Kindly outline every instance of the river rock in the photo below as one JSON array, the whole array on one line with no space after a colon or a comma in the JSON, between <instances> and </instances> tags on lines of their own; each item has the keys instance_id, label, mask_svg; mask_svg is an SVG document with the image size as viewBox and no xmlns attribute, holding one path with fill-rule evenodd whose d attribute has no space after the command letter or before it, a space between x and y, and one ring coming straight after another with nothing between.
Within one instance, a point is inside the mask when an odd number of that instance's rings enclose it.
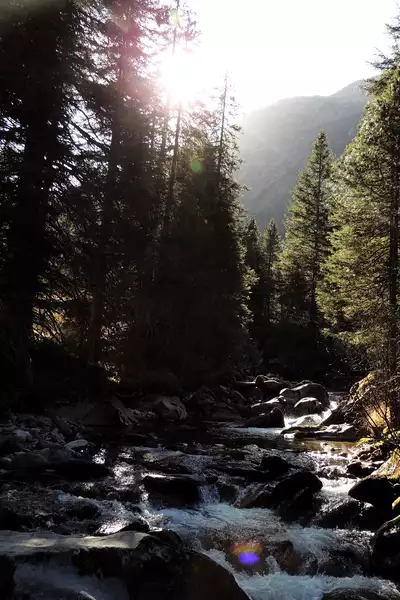
<instances>
[{"instance_id":1,"label":"river rock","mask_svg":"<svg viewBox=\"0 0 400 600\"><path fill-rule=\"evenodd\" d=\"M146 475L143 479L143 484L145 488L150 494L150 496L170 506L184 506L196 504L200 501L199 481L194 477L187 475L164 476Z\"/></svg>"},{"instance_id":2,"label":"river rock","mask_svg":"<svg viewBox=\"0 0 400 600\"><path fill-rule=\"evenodd\" d=\"M282 411L278 408L274 407L268 414L261 414L247 420L244 425L246 427L272 428L279 428L284 427L284 417Z\"/></svg>"},{"instance_id":3,"label":"river rock","mask_svg":"<svg viewBox=\"0 0 400 600\"><path fill-rule=\"evenodd\" d=\"M0 456L6 456L18 452L22 451L22 445L20 441L16 439L13 435L4 435L0 437Z\"/></svg>"},{"instance_id":4,"label":"river rock","mask_svg":"<svg viewBox=\"0 0 400 600\"><path fill-rule=\"evenodd\" d=\"M152 408L159 418L168 421L182 421L187 419L187 411L185 406L181 400L176 396L172 397L160 396L155 400Z\"/></svg>"},{"instance_id":5,"label":"river rock","mask_svg":"<svg viewBox=\"0 0 400 600\"><path fill-rule=\"evenodd\" d=\"M374 472L375 468L374 466L367 463L364 463L360 461L353 461L347 466L347 470L348 474L358 478L364 478L370 475Z\"/></svg>"},{"instance_id":6,"label":"river rock","mask_svg":"<svg viewBox=\"0 0 400 600\"><path fill-rule=\"evenodd\" d=\"M278 511L280 517L288 521L298 520L300 516L303 517L305 513L313 513L315 509L314 502L314 496L312 490L308 488L305 488L298 491L279 504Z\"/></svg>"},{"instance_id":7,"label":"river rock","mask_svg":"<svg viewBox=\"0 0 400 600\"><path fill-rule=\"evenodd\" d=\"M273 476L276 477L286 474L290 467L289 463L286 460L279 456L273 455L267 455L262 457L260 467L262 470L267 471Z\"/></svg>"},{"instance_id":8,"label":"river rock","mask_svg":"<svg viewBox=\"0 0 400 600\"><path fill-rule=\"evenodd\" d=\"M326 409L329 405L329 397L328 393L325 388L321 385L317 383L305 383L291 389L293 392L297 392L299 395L299 400L307 397L311 397L316 398Z\"/></svg>"},{"instance_id":9,"label":"river rock","mask_svg":"<svg viewBox=\"0 0 400 600\"><path fill-rule=\"evenodd\" d=\"M360 502L353 499L348 499L344 500L338 500L332 504L329 504L325 511L318 515L312 523L319 527L334 528L343 529L347 527L354 527L359 525L359 521L363 508L363 504Z\"/></svg>"},{"instance_id":10,"label":"river rock","mask_svg":"<svg viewBox=\"0 0 400 600\"><path fill-rule=\"evenodd\" d=\"M396 498L396 494L391 483L388 479L384 478L368 477L356 483L348 492L350 497L371 504L377 508L384 509L391 508L392 504Z\"/></svg>"},{"instance_id":11,"label":"river rock","mask_svg":"<svg viewBox=\"0 0 400 600\"><path fill-rule=\"evenodd\" d=\"M251 417L256 416L262 414L266 414L270 412L273 408L277 407L279 408L283 406L283 404L280 398L275 398L266 402L258 403L251 406L250 411Z\"/></svg>"},{"instance_id":12,"label":"river rock","mask_svg":"<svg viewBox=\"0 0 400 600\"><path fill-rule=\"evenodd\" d=\"M293 433L297 431L312 432L317 431L319 427L320 419L319 415L306 415L301 417L293 422L292 425L282 430L281 434L283 435Z\"/></svg>"},{"instance_id":13,"label":"river rock","mask_svg":"<svg viewBox=\"0 0 400 600\"><path fill-rule=\"evenodd\" d=\"M285 388L280 390L279 396L281 396L287 400L287 402L293 404L291 405L295 405L301 398L300 392L297 390L290 388Z\"/></svg>"},{"instance_id":14,"label":"river rock","mask_svg":"<svg viewBox=\"0 0 400 600\"><path fill-rule=\"evenodd\" d=\"M81 450L86 448L92 445L91 442L88 441L84 439L78 439L70 442L66 444L66 447L73 450Z\"/></svg>"},{"instance_id":15,"label":"river rock","mask_svg":"<svg viewBox=\"0 0 400 600\"><path fill-rule=\"evenodd\" d=\"M377 532L376 536L372 540L372 560L374 573L383 577L392 579L398 582L400 581L400 532L391 530L389 529L385 531L383 526L382 529Z\"/></svg>"},{"instance_id":16,"label":"river rock","mask_svg":"<svg viewBox=\"0 0 400 600\"><path fill-rule=\"evenodd\" d=\"M281 481L279 481L271 491L271 501L274 506L278 506L281 502L286 501L293 497L302 490L307 490L312 494L319 492L322 488L322 483L316 475L309 471L299 471L290 475Z\"/></svg>"},{"instance_id":17,"label":"river rock","mask_svg":"<svg viewBox=\"0 0 400 600\"><path fill-rule=\"evenodd\" d=\"M48 467L48 462L45 457L41 453L32 451L33 452L20 453L16 454L12 457L9 465L9 469L15 471L42 471Z\"/></svg>"},{"instance_id":18,"label":"river rock","mask_svg":"<svg viewBox=\"0 0 400 600\"><path fill-rule=\"evenodd\" d=\"M324 429L319 429L312 431L300 431L296 433L296 437L310 437L316 439L341 442L353 442L359 440L359 434L354 426L346 424L340 425L331 425Z\"/></svg>"},{"instance_id":19,"label":"river rock","mask_svg":"<svg viewBox=\"0 0 400 600\"><path fill-rule=\"evenodd\" d=\"M20 429L16 429L13 434L17 440L23 443L28 443L33 441L33 437L31 433L27 431Z\"/></svg>"},{"instance_id":20,"label":"river rock","mask_svg":"<svg viewBox=\"0 0 400 600\"><path fill-rule=\"evenodd\" d=\"M178 600L220 600L225 597L231 600L249 600L229 572L206 556L185 550L179 540L173 541L144 533L128 532L101 537L79 536L63 536L49 533L29 534L10 532L0 532L0 556L16 564L15 579L20 591L32 600L37 600L46 591L45 598L73 598L72 592L79 584L76 579L80 573L91 576L82 581L82 588L86 587L84 581L93 583L93 590L98 589L100 596L95 591L96 597L109 597L101 591L110 577L118 597L124 598ZM52 557L56 559L58 568L67 567L70 573L76 568L74 577L50 577L46 569L52 569ZM29 570L29 565L36 565L41 562L42 569L35 571L34 583L26 574Z\"/></svg>"},{"instance_id":21,"label":"river rock","mask_svg":"<svg viewBox=\"0 0 400 600\"><path fill-rule=\"evenodd\" d=\"M287 387L287 382L285 382L276 378L269 378L262 375L258 375L255 381L256 386L261 390L265 398L272 398L279 395L280 390Z\"/></svg>"},{"instance_id":22,"label":"river rock","mask_svg":"<svg viewBox=\"0 0 400 600\"><path fill-rule=\"evenodd\" d=\"M311 414L318 414L323 411L323 407L322 403L315 398L310 397L306 397L297 402L294 407L294 412L298 417Z\"/></svg>"},{"instance_id":23,"label":"river rock","mask_svg":"<svg viewBox=\"0 0 400 600\"><path fill-rule=\"evenodd\" d=\"M236 506L241 509L260 508L272 508L271 491L271 487L267 485L252 485L247 488L245 492L240 499L236 502Z\"/></svg>"}]
</instances>

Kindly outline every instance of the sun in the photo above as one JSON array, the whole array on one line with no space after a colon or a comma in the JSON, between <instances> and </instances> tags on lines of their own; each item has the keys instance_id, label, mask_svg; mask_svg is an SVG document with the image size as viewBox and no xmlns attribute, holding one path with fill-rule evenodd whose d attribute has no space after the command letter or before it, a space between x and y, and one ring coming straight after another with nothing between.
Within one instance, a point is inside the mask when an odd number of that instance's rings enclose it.
<instances>
[{"instance_id":1,"label":"sun","mask_svg":"<svg viewBox=\"0 0 400 600\"><path fill-rule=\"evenodd\" d=\"M186 50L177 48L173 55L169 53L163 57L160 62L160 81L161 85L168 95L171 105L179 105L187 106L198 99L202 99L212 87L212 80L210 68L207 62L201 54Z\"/></svg>"}]
</instances>

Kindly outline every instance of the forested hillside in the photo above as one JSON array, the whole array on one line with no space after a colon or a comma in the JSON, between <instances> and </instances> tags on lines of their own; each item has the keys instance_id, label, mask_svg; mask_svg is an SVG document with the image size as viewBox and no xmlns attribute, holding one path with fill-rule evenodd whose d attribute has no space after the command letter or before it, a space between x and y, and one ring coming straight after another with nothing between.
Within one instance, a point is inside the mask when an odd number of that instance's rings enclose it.
<instances>
[{"instance_id":1,"label":"forested hillside","mask_svg":"<svg viewBox=\"0 0 400 600\"><path fill-rule=\"evenodd\" d=\"M329 138L331 147L335 155L339 156L355 136L367 97L361 88L364 82L358 81L328 97L321 96L289 98L249 114L243 119L243 134L240 139L240 147L243 163L241 167L239 181L250 188L244 195L244 204L249 213L255 217L260 227L265 227L271 218L275 219L280 230L283 231L283 220L290 198L292 188L296 182L300 170L302 170L311 151L312 144L321 128L325 130Z\"/></svg>"}]
</instances>

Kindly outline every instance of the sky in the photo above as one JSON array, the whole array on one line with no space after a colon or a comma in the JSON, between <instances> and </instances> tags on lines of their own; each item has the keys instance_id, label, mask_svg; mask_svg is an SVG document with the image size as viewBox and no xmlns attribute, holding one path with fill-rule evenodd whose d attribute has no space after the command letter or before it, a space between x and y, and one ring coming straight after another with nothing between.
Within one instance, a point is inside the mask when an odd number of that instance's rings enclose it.
<instances>
[{"instance_id":1,"label":"sky","mask_svg":"<svg viewBox=\"0 0 400 600\"><path fill-rule=\"evenodd\" d=\"M305 95L328 95L359 79L366 78L375 72L369 64L378 49L384 51L389 47L389 42L385 32L385 24L391 21L397 13L397 0L301 0L188 0L198 15L198 24L202 32L198 72L224 72L228 67L236 92L236 96L244 112L270 104L282 98Z\"/></svg>"}]
</instances>

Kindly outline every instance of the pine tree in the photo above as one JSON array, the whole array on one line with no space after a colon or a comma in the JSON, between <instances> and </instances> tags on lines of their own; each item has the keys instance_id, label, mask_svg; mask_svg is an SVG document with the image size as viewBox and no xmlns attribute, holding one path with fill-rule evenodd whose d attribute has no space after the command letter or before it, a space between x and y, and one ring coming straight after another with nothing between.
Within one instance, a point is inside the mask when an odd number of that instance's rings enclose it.
<instances>
[{"instance_id":1,"label":"pine tree","mask_svg":"<svg viewBox=\"0 0 400 600\"><path fill-rule=\"evenodd\" d=\"M320 131L305 169L300 173L298 182L293 191L293 198L285 224L286 232L286 238L281 260L281 270L284 290L283 297L291 296L297 287L297 294L293 299L298 320L316 324L318 320L318 311L316 297L317 285L321 278L321 267L328 256L329 246L328 236L329 230L329 223L328 218L331 199L330 184L332 169L332 156L325 133ZM307 305L307 313L303 312Z\"/></svg>"},{"instance_id":2,"label":"pine tree","mask_svg":"<svg viewBox=\"0 0 400 600\"><path fill-rule=\"evenodd\" d=\"M275 221L271 219L263 235L263 243L265 255L266 270L265 275L265 318L268 325L273 321L277 320L277 301L279 290L278 260L280 253L281 240L279 234Z\"/></svg>"},{"instance_id":3,"label":"pine tree","mask_svg":"<svg viewBox=\"0 0 400 600\"><path fill-rule=\"evenodd\" d=\"M367 348L373 365L386 368L390 376L397 376L398 310L399 230L400 174L400 72L397 68L383 73L376 85L371 87L372 99L367 108L356 139L347 150L340 163L339 181L336 193L334 216L332 220L335 228L331 236L333 252L326 265L326 282L320 291L320 302L326 316L335 326L344 329L347 337L352 341ZM393 416L397 418L397 398L392 404Z\"/></svg>"}]
</instances>

